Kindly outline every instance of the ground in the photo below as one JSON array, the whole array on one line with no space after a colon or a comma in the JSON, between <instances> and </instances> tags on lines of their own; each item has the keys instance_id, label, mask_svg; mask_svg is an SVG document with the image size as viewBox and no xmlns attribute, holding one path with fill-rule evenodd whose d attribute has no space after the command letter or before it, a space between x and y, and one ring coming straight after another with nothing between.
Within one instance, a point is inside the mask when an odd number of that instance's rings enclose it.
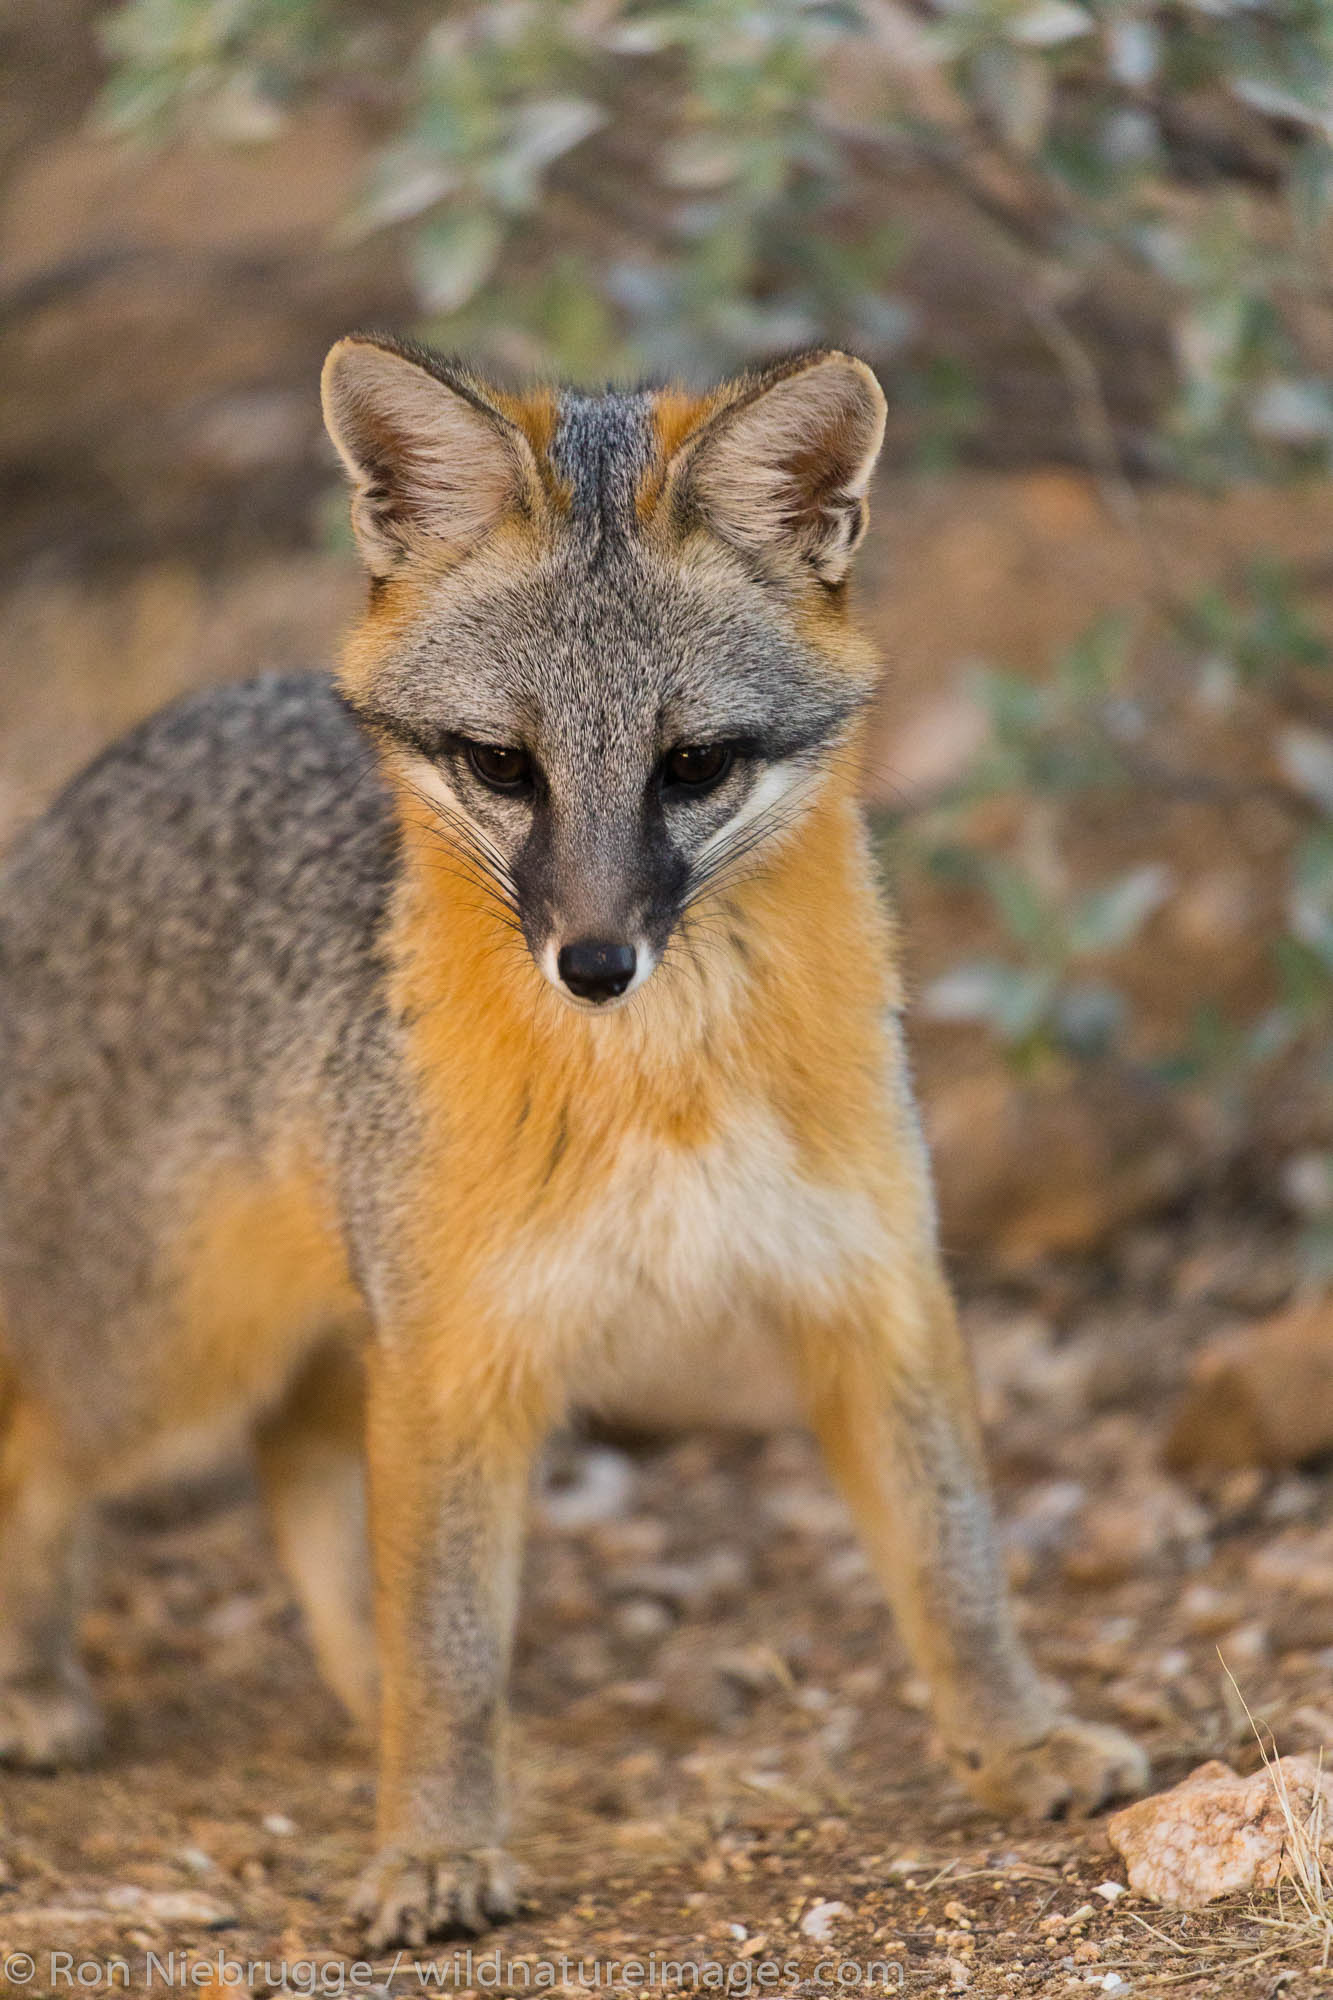
<instances>
[{"instance_id":1,"label":"ground","mask_svg":"<svg viewBox=\"0 0 1333 2000\"><path fill-rule=\"evenodd\" d=\"M911 1994L1044 1995L1157 1992L1299 1999L1333 1984L1319 1973L1320 1939L1273 1927L1274 1897L1185 1917L1128 1897L1103 1823L999 1826L967 1803L941 1766L916 1684L811 1445L796 1437L567 1442L555 1448L534 1530L516 1670L517 1852L535 1879L531 1909L467 1962L449 1944L357 1975L384 1993L417 1992L416 1956L436 1958L465 1990L521 1991L527 1982L593 1980L627 1993L670 1961L695 1963L699 1988L811 1993L859 1979ZM1130 1231L1099 1265L1047 1265L1020 1284L967 1299L1012 1570L1038 1662L1071 1685L1081 1708L1139 1733L1163 1785L1215 1754L1250 1770L1260 1754L1222 1661L1285 1751L1333 1740L1333 1532L1323 1526L1333 1474L1237 1475L1209 1490L1188 1490L1160 1471L1160 1442L1189 1349L1214 1327L1284 1295L1296 1268L1282 1239L1186 1216ZM66 1991L75 1967L123 1957L133 1986L204 1977L193 1965L268 1959L252 1990L317 1988L334 1991L359 1951L341 1908L370 1841L374 1762L317 1683L246 1478L124 1509L108 1521L83 1642L111 1719L107 1755L93 1770L51 1778L7 1775L0 1790L0 1931L13 1995Z\"/></svg>"}]
</instances>

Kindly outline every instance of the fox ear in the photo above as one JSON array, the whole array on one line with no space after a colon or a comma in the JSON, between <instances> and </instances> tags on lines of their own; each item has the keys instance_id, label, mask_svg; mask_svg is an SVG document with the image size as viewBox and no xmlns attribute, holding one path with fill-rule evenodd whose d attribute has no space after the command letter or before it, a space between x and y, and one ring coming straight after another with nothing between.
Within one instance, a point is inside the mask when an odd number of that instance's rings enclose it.
<instances>
[{"instance_id":1,"label":"fox ear","mask_svg":"<svg viewBox=\"0 0 1333 2000\"><path fill-rule=\"evenodd\" d=\"M716 413L688 447L687 490L717 533L769 561L796 558L810 565L825 584L838 584L845 577L867 523L865 495L884 435L887 403L869 366L846 354L833 352L804 359L755 383Z\"/></svg>"},{"instance_id":2,"label":"fox ear","mask_svg":"<svg viewBox=\"0 0 1333 2000\"><path fill-rule=\"evenodd\" d=\"M524 434L488 402L483 391L465 375L434 371L440 364L372 336L353 335L335 343L324 365L321 387L325 425L353 482L352 521L359 548L373 577L386 577L406 553L427 544L448 544L461 551L487 534L508 511L523 505L535 479L535 462Z\"/></svg>"}]
</instances>

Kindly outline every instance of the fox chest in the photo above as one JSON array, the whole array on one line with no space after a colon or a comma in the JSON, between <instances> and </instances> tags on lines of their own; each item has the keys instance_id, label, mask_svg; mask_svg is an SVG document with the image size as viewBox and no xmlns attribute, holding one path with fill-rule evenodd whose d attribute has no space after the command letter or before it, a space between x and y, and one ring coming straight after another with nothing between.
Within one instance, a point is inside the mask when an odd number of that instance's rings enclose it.
<instances>
[{"instance_id":1,"label":"fox chest","mask_svg":"<svg viewBox=\"0 0 1333 2000\"><path fill-rule=\"evenodd\" d=\"M540 1208L511 1234L496 1272L507 1314L564 1349L575 1402L621 1416L641 1414L692 1421L717 1412L718 1399L755 1405L733 1413L762 1423L785 1420L791 1395L779 1378L776 1335L793 1317L836 1311L838 1298L860 1269L884 1256L883 1225L869 1196L857 1190L821 1184L802 1172L795 1150L772 1117L752 1113L698 1147L673 1147L637 1134L623 1138L588 1176L576 1200L545 1216Z\"/></svg>"}]
</instances>

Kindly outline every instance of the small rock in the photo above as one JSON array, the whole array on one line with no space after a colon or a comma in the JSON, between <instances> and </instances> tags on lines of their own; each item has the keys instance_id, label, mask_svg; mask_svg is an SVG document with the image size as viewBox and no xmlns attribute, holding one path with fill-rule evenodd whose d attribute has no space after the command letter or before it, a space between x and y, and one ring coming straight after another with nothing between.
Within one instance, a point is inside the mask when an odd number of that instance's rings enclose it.
<instances>
[{"instance_id":1,"label":"small rock","mask_svg":"<svg viewBox=\"0 0 1333 2000\"><path fill-rule=\"evenodd\" d=\"M750 1579L750 1563L741 1550L724 1546L713 1550L693 1563L638 1563L606 1579L610 1594L655 1598L688 1612L701 1613L735 1601L743 1595Z\"/></svg>"},{"instance_id":2,"label":"small rock","mask_svg":"<svg viewBox=\"0 0 1333 2000\"><path fill-rule=\"evenodd\" d=\"M757 1696L776 1689L791 1690L793 1685L791 1671L783 1656L767 1643L756 1643L748 1646L727 1649L717 1654L714 1661L716 1671L750 1695ZM807 1697L817 1690L801 1689L798 1697ZM814 1706L807 1700L798 1699L798 1706Z\"/></svg>"},{"instance_id":3,"label":"small rock","mask_svg":"<svg viewBox=\"0 0 1333 2000\"><path fill-rule=\"evenodd\" d=\"M225 1640L251 1633L263 1620L268 1609L267 1601L257 1594L235 1594L214 1605L205 1615L201 1626L210 1639Z\"/></svg>"},{"instance_id":4,"label":"small rock","mask_svg":"<svg viewBox=\"0 0 1333 2000\"><path fill-rule=\"evenodd\" d=\"M831 1490L803 1483L771 1487L763 1494L761 1504L766 1515L783 1530L815 1539L851 1538L852 1530L851 1520L843 1501Z\"/></svg>"},{"instance_id":5,"label":"small rock","mask_svg":"<svg viewBox=\"0 0 1333 2000\"><path fill-rule=\"evenodd\" d=\"M800 1921L800 1930L803 1935L820 1944L827 1944L830 1940L833 1926L836 1921L849 1915L846 1906L839 1901L820 1901L811 1907Z\"/></svg>"},{"instance_id":6,"label":"small rock","mask_svg":"<svg viewBox=\"0 0 1333 2000\"><path fill-rule=\"evenodd\" d=\"M1244 1779L1219 1760L1204 1764L1174 1789L1133 1804L1113 1816L1106 1827L1110 1843L1126 1862L1130 1889L1176 1907L1197 1909L1220 1896L1270 1886L1293 1869L1292 1832L1277 1792L1282 1784L1298 1828L1306 1827L1321 1797L1327 1810L1333 1806L1333 1775L1322 1771L1313 1757L1286 1757Z\"/></svg>"},{"instance_id":7,"label":"small rock","mask_svg":"<svg viewBox=\"0 0 1333 2000\"><path fill-rule=\"evenodd\" d=\"M1323 1304L1299 1306L1239 1333L1216 1337L1195 1357L1191 1386L1182 1402L1165 1447L1166 1462L1174 1469L1294 1466L1333 1447L1333 1313Z\"/></svg>"},{"instance_id":8,"label":"small rock","mask_svg":"<svg viewBox=\"0 0 1333 2000\"><path fill-rule=\"evenodd\" d=\"M114 1886L102 1898L104 1908L119 1913L132 1913L136 1918L162 1925L190 1925L208 1929L223 1927L235 1920L235 1911L217 1899L196 1890L170 1891L148 1891L136 1885L127 1884Z\"/></svg>"},{"instance_id":9,"label":"small rock","mask_svg":"<svg viewBox=\"0 0 1333 2000\"><path fill-rule=\"evenodd\" d=\"M660 1517L639 1514L603 1522L594 1529L590 1538L592 1548L600 1561L608 1566L657 1561L665 1552L671 1539L667 1525Z\"/></svg>"},{"instance_id":10,"label":"small rock","mask_svg":"<svg viewBox=\"0 0 1333 2000\"><path fill-rule=\"evenodd\" d=\"M1242 1614L1240 1603L1235 1597L1203 1582L1195 1582L1181 1594L1179 1609L1186 1623L1193 1633L1203 1636L1214 1636L1236 1625Z\"/></svg>"},{"instance_id":11,"label":"small rock","mask_svg":"<svg viewBox=\"0 0 1333 2000\"><path fill-rule=\"evenodd\" d=\"M1063 1557L1066 1575L1081 1584L1118 1582L1168 1553L1187 1560L1202 1543L1209 1520L1197 1503L1172 1481L1156 1481L1130 1499L1101 1502L1085 1511L1076 1540Z\"/></svg>"},{"instance_id":12,"label":"small rock","mask_svg":"<svg viewBox=\"0 0 1333 2000\"><path fill-rule=\"evenodd\" d=\"M1233 1668L1239 1666L1252 1667L1267 1657L1271 1649L1269 1629L1262 1621L1251 1621L1235 1627L1221 1637L1218 1642L1218 1649L1224 1661Z\"/></svg>"},{"instance_id":13,"label":"small rock","mask_svg":"<svg viewBox=\"0 0 1333 2000\"><path fill-rule=\"evenodd\" d=\"M1024 1495L1005 1527L1005 1539L1010 1548L1021 1551L1035 1560L1060 1551L1068 1542L1087 1500L1086 1490L1082 1483L1071 1480L1048 1480Z\"/></svg>"},{"instance_id":14,"label":"small rock","mask_svg":"<svg viewBox=\"0 0 1333 2000\"><path fill-rule=\"evenodd\" d=\"M50 1905L36 1906L19 1904L6 1906L6 1922L17 1924L40 1935L54 1937L73 1927L91 1923L105 1922L105 1911L92 1907Z\"/></svg>"},{"instance_id":15,"label":"small rock","mask_svg":"<svg viewBox=\"0 0 1333 2000\"><path fill-rule=\"evenodd\" d=\"M673 1628L672 1615L658 1599L647 1596L631 1598L616 1607L613 1617L613 1624L617 1636L624 1641L634 1644L650 1643L661 1638Z\"/></svg>"},{"instance_id":16,"label":"small rock","mask_svg":"<svg viewBox=\"0 0 1333 2000\"><path fill-rule=\"evenodd\" d=\"M1282 1537L1263 1546L1249 1559L1247 1570L1251 1585L1267 1596L1277 1591L1286 1591L1306 1600L1333 1600L1333 1555L1327 1535L1309 1536L1288 1530Z\"/></svg>"},{"instance_id":17,"label":"small rock","mask_svg":"<svg viewBox=\"0 0 1333 2000\"><path fill-rule=\"evenodd\" d=\"M610 1447L588 1447L574 1454L554 1472L540 1495L539 1512L547 1525L561 1532L579 1532L625 1514L633 1494L635 1482L634 1466L625 1454Z\"/></svg>"},{"instance_id":18,"label":"small rock","mask_svg":"<svg viewBox=\"0 0 1333 2000\"><path fill-rule=\"evenodd\" d=\"M296 1823L282 1813L273 1812L263 1816L262 1825L265 1831L276 1838L292 1838L299 1832Z\"/></svg>"}]
</instances>

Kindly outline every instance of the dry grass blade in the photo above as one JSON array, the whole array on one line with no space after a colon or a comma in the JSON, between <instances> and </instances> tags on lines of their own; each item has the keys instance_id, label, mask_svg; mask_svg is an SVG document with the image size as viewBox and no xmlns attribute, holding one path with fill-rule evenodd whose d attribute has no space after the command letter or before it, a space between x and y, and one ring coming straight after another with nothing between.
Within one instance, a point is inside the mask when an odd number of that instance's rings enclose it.
<instances>
[{"instance_id":1,"label":"dry grass blade","mask_svg":"<svg viewBox=\"0 0 1333 2000\"><path fill-rule=\"evenodd\" d=\"M1251 1906L1252 1921L1266 1929L1280 1931L1291 1946L1319 1952L1321 1969L1327 1969L1333 1959L1333 1882L1326 1859L1325 1838L1326 1805L1321 1785L1316 1782L1308 1815L1294 1799L1274 1743L1266 1743L1234 1676L1219 1652L1219 1659L1253 1731L1286 1830L1285 1873L1276 1881L1277 1915L1268 1915ZM1297 1909L1290 1911L1284 1902L1284 1882L1293 1893ZM1318 1776L1322 1779L1322 1749L1317 1766Z\"/></svg>"}]
</instances>

